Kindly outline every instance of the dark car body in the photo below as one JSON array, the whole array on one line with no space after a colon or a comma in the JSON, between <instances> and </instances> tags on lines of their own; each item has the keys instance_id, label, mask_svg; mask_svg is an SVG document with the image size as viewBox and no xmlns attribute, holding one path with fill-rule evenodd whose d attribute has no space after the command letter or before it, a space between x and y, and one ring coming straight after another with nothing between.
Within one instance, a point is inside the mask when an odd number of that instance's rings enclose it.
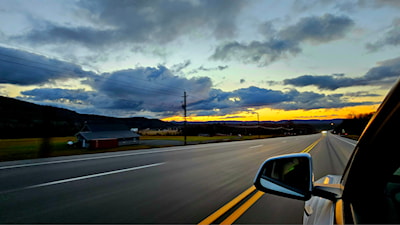
<instances>
[{"instance_id":1,"label":"dark car body","mask_svg":"<svg viewBox=\"0 0 400 225\"><path fill-rule=\"evenodd\" d=\"M304 154L292 154L275 157L264 162L256 176L254 183L257 188L262 191L292 198L306 200L304 222L308 224L328 223L349 224L371 224L394 223L400 224L400 149L399 145L400 137L400 83L397 83L389 93L367 126L360 138L350 158L342 176L327 176L330 180L325 184L320 181L307 181L309 176L312 176L312 159ZM277 171L271 171L274 166L289 158L295 159L299 157L309 158L309 161L303 160L306 167L311 166L311 171L300 172L298 176L306 178L302 184L297 184L298 189L289 183L272 174L280 173L285 174L285 170ZM297 194L292 194L293 190Z\"/></svg>"}]
</instances>

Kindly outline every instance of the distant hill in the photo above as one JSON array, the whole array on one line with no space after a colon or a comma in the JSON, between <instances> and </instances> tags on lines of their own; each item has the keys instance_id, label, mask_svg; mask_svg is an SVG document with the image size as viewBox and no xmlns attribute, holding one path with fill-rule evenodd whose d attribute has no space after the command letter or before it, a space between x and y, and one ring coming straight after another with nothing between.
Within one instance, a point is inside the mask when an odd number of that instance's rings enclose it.
<instances>
[{"instance_id":1,"label":"distant hill","mask_svg":"<svg viewBox=\"0 0 400 225\"><path fill-rule=\"evenodd\" d=\"M0 138L24 138L29 137L60 136L71 136L76 134L83 126L85 122L92 123L120 123L132 128L147 129L145 128L156 129L160 129L176 127L182 127L183 122L166 122L156 119L149 119L142 117L122 118L118 118L95 115L82 114L69 110L55 107L39 105L11 98L0 96ZM342 123L343 119L335 119L331 120L294 120L272 121L259 121L263 126L270 127L274 127L278 125L286 125L290 124L301 125L311 125L316 131L325 130L329 130L333 128L332 123L337 125ZM245 122L239 121L211 121L209 122L188 122L188 125L205 125L209 124L232 125L242 125L251 124L256 125L258 121L249 121Z\"/></svg>"},{"instance_id":2,"label":"distant hill","mask_svg":"<svg viewBox=\"0 0 400 225\"><path fill-rule=\"evenodd\" d=\"M177 126L176 125L156 119L149 119L142 117L122 118L118 118L94 115L82 114L69 110L55 107L39 105L11 98L0 96L0 138L18 138L52 136L71 136L78 132L83 126L85 122L94 123L120 123L132 128L137 128L142 129L149 128L153 129L158 128L160 129Z\"/></svg>"}]
</instances>

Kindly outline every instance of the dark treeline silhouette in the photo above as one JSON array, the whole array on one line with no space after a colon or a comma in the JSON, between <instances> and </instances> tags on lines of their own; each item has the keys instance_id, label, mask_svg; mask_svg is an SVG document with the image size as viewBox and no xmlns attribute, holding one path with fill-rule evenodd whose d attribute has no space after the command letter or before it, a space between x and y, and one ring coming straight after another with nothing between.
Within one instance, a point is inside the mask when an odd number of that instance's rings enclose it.
<instances>
[{"instance_id":1,"label":"dark treeline silhouette","mask_svg":"<svg viewBox=\"0 0 400 225\"><path fill-rule=\"evenodd\" d=\"M342 123L337 126L334 130L336 133L341 134L361 135L367 124L374 114L375 113L369 113L365 114L351 115L348 119L344 119Z\"/></svg>"},{"instance_id":2,"label":"dark treeline silhouette","mask_svg":"<svg viewBox=\"0 0 400 225\"><path fill-rule=\"evenodd\" d=\"M227 135L300 135L316 133L316 129L312 126L307 124L297 124L290 122L279 124L265 123L255 124L244 123L235 125L227 123L201 124L189 124L186 131L187 135L191 136L204 135L208 136Z\"/></svg>"},{"instance_id":3,"label":"dark treeline silhouette","mask_svg":"<svg viewBox=\"0 0 400 225\"><path fill-rule=\"evenodd\" d=\"M155 119L149 119L141 117L125 118L118 118L94 115L80 114L70 110L55 107L39 105L11 98L0 96L0 138L33 138L38 137L45 138L54 137L73 136L83 127L85 122L98 123L107 123L105 124L116 123L125 124L127 127L143 129L148 128L157 128L161 129L165 128L174 127L174 124Z\"/></svg>"}]
</instances>

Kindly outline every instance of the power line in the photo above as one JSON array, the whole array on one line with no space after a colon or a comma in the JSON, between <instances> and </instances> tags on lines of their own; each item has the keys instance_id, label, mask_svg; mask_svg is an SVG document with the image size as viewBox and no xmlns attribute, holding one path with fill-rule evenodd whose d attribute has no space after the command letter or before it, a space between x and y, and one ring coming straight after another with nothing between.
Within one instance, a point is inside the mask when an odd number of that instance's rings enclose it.
<instances>
[{"instance_id":1,"label":"power line","mask_svg":"<svg viewBox=\"0 0 400 225\"><path fill-rule=\"evenodd\" d=\"M156 82L144 79L140 77L133 77L134 79L142 81L149 84L154 87L155 85L163 88L161 89L153 88L149 88L140 84L135 86L131 83L127 83L118 79L114 79L106 75L111 73L104 73L103 72L104 76L96 75L98 76L89 76L85 77L95 82L98 80L103 82L103 85L107 84L110 85L115 85L119 87L131 89L133 88L146 92L142 94L148 94L167 95L176 97L180 96L177 89L183 90L184 89L180 87L160 84ZM51 72L56 73L69 73L76 74L76 71L64 67L56 67L50 64L38 61L28 59L21 57L0 53L0 61L17 65L34 68ZM81 67L76 64L54 58L50 58L43 56L37 55L43 58L56 61L63 62L72 66L77 66L74 68L86 72ZM184 104L181 106L184 107L184 116L186 122L188 103L187 105L187 96L186 91L184 91ZM203 101L207 99L196 97L190 97L196 101L189 103L189 105L198 102ZM149 106L159 106L164 104L162 102L157 104L146 102L145 104ZM117 98L123 100L130 101L128 98ZM16 59L20 61L9 60L12 59ZM32 63L37 64L32 66ZM84 75L79 77L84 78ZM172 104L170 107L174 107ZM33 53L27 53L30 54L35 54Z\"/></svg>"}]
</instances>

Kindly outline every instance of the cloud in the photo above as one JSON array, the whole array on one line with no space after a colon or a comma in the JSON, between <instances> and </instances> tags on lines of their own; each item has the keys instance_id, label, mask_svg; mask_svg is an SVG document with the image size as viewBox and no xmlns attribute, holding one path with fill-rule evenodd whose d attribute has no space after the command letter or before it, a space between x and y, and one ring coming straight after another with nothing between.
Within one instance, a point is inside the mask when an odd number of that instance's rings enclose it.
<instances>
[{"instance_id":1,"label":"cloud","mask_svg":"<svg viewBox=\"0 0 400 225\"><path fill-rule=\"evenodd\" d=\"M203 110L224 109L236 111L238 110L242 110L248 107L253 107L268 106L285 101L289 100L289 96L284 93L280 91L260 88L253 86L249 87L240 89L229 92L225 92L218 89L214 89L210 90L209 98L189 104L189 109L196 110Z\"/></svg>"},{"instance_id":2,"label":"cloud","mask_svg":"<svg viewBox=\"0 0 400 225\"><path fill-rule=\"evenodd\" d=\"M355 80L351 78L346 78L340 77L333 75L322 75L318 76L312 75L304 75L296 78L290 79L285 79L284 82L285 85L291 85L299 87L302 87L311 85L316 86L320 89L325 90L335 90L342 87L347 87L355 85Z\"/></svg>"},{"instance_id":3,"label":"cloud","mask_svg":"<svg viewBox=\"0 0 400 225\"><path fill-rule=\"evenodd\" d=\"M90 86L93 90L91 91L86 91L82 89L42 88L37 88L30 90L21 92L22 96L20 99L61 107L65 107L82 112L82 106L86 113L104 113L108 114L113 113L114 116L144 112L150 112L154 115L158 115L169 116L174 115L181 111L181 106L183 99L183 93L185 89L190 93L198 98L203 98L208 97L212 84L208 77L201 77L188 79L173 75L170 70L163 66L156 67L143 67L106 73L91 77L82 83Z\"/></svg>"},{"instance_id":4,"label":"cloud","mask_svg":"<svg viewBox=\"0 0 400 225\"><path fill-rule=\"evenodd\" d=\"M21 92L22 95L28 96L27 99L35 101L56 101L65 100L73 102L79 102L88 100L93 93L94 92L88 92L83 89L77 89L73 90L69 89L53 88L37 88L30 90Z\"/></svg>"},{"instance_id":5,"label":"cloud","mask_svg":"<svg viewBox=\"0 0 400 225\"><path fill-rule=\"evenodd\" d=\"M227 0L215 1L210 0L202 1L183 1L165 0L143 1L118 1L110 0L88 1L84 0L78 2L73 15L77 22L73 24L64 24L36 19L35 26L24 34L13 36L12 39L29 42L36 45L61 44L79 44L93 50L100 48L109 47L116 44L127 43L136 45L145 43L154 44L165 44L187 35L194 35L193 30L200 30L204 33L210 34L217 39L231 37L235 35L236 29L235 19L239 12L245 7L246 3L241 1L231 1Z\"/></svg>"},{"instance_id":6,"label":"cloud","mask_svg":"<svg viewBox=\"0 0 400 225\"><path fill-rule=\"evenodd\" d=\"M349 87L354 86L364 86L368 85L379 86L391 86L400 76L400 57L392 59L383 61L377 64L379 65L372 68L363 76L355 78L348 78L343 75L345 74L321 75L305 75L290 79L285 79L284 82L285 85L292 85L298 87L315 86L322 90L335 90L339 88Z\"/></svg>"},{"instance_id":7,"label":"cloud","mask_svg":"<svg viewBox=\"0 0 400 225\"><path fill-rule=\"evenodd\" d=\"M252 86L227 92L214 88L210 77L199 77L187 78L175 75L174 71L162 65L155 67L139 67L107 73L96 74L92 72L83 71L80 67L73 64L17 50L1 48L1 57L7 56L7 60L15 59L19 64L36 63L27 69L22 65L6 62L11 65L1 67L1 83L20 85L37 84L47 84L60 79L80 78L81 85L88 85L90 89L76 88L78 89L44 88L38 87L21 92L20 99L28 100L33 102L67 108L81 112L116 116L133 115L145 112L154 116L162 117L176 115L182 113L183 94L185 90L188 95L188 110L194 114L203 115L225 115L233 113L247 111L251 108L267 107L286 110L295 109L303 109L334 108L367 104L373 104L369 102L348 102L347 98L351 95L327 95L310 92L300 92L294 89L284 91L261 88ZM291 84L297 86L315 85L323 89L332 89L357 84L359 85L393 83L393 79L397 79L400 71L400 57L380 62L377 67L371 68L363 77L355 78L348 78L343 74L336 74L328 76L316 76L306 75L298 78L285 80L285 84ZM182 65L179 65L175 68L184 68L191 63L186 60ZM25 77L10 76L14 74L25 74ZM47 68L41 67L53 65L52 72ZM357 94L367 96L366 92Z\"/></svg>"},{"instance_id":8,"label":"cloud","mask_svg":"<svg viewBox=\"0 0 400 225\"><path fill-rule=\"evenodd\" d=\"M400 44L400 19L396 19L392 24L388 31L384 34L384 37L380 39L375 42L366 44L366 48L371 52L374 52L379 50L387 46L399 46Z\"/></svg>"},{"instance_id":9,"label":"cloud","mask_svg":"<svg viewBox=\"0 0 400 225\"><path fill-rule=\"evenodd\" d=\"M301 50L297 42L293 42L289 40L270 39L270 40L265 42L253 41L248 44L243 44L236 41L225 44L217 47L210 59L215 60L221 60L226 61L236 59L238 59L244 63L255 63L261 66L265 66L281 58L286 57L290 53L291 55L295 55L301 52Z\"/></svg>"},{"instance_id":10,"label":"cloud","mask_svg":"<svg viewBox=\"0 0 400 225\"><path fill-rule=\"evenodd\" d=\"M80 66L70 63L27 52L15 49L0 47L0 83L6 84L27 85L35 85L47 83L57 80L90 77L94 75L94 73L88 71L84 71Z\"/></svg>"},{"instance_id":11,"label":"cloud","mask_svg":"<svg viewBox=\"0 0 400 225\"><path fill-rule=\"evenodd\" d=\"M321 8L325 9L338 10L345 12L354 12L363 8L368 8L375 9L385 7L396 8L400 8L400 2L397 0L367 0L369 1L361 0L344 1L328 0L296 0L293 5L293 10L296 12L302 12L317 8L321 9Z\"/></svg>"},{"instance_id":12,"label":"cloud","mask_svg":"<svg viewBox=\"0 0 400 225\"><path fill-rule=\"evenodd\" d=\"M198 98L207 96L212 85L210 78L206 77L198 77L189 79L175 75L166 67L160 65L157 67L141 67L102 74L92 79L86 83L92 87L101 96L106 96L109 102L106 104L98 105L98 107L106 106L107 108L120 109L142 110L160 113L175 113L181 110L180 106L183 99L183 93L185 90L190 93L195 93Z\"/></svg>"},{"instance_id":13,"label":"cloud","mask_svg":"<svg viewBox=\"0 0 400 225\"><path fill-rule=\"evenodd\" d=\"M171 67L171 71L178 73L182 71L184 69L191 65L191 60L186 60L182 63L181 63L174 65Z\"/></svg>"},{"instance_id":14,"label":"cloud","mask_svg":"<svg viewBox=\"0 0 400 225\"><path fill-rule=\"evenodd\" d=\"M359 0L357 1L358 5L358 6L367 7L373 8L374 9L382 7L386 7L386 6L391 8L395 7L396 8L400 8L400 2L396 0L383 0L385 1L379 0L373 0L367 1Z\"/></svg>"},{"instance_id":15,"label":"cloud","mask_svg":"<svg viewBox=\"0 0 400 225\"><path fill-rule=\"evenodd\" d=\"M313 92L299 92L296 90L292 90L287 94L292 97L290 101L286 101L279 104L273 106L272 108L278 109L289 110L297 110L301 109L306 110L316 109L331 108L340 108L354 106L365 105L378 104L378 102L349 102L345 99L343 94L334 94L330 95L320 94Z\"/></svg>"},{"instance_id":16,"label":"cloud","mask_svg":"<svg viewBox=\"0 0 400 225\"><path fill-rule=\"evenodd\" d=\"M221 71L227 69L228 69L229 66L225 65L226 66L209 67L209 68L202 66L201 66L196 69L194 69L188 72L187 74L193 74L197 73L201 71L209 72L210 71Z\"/></svg>"},{"instance_id":17,"label":"cloud","mask_svg":"<svg viewBox=\"0 0 400 225\"><path fill-rule=\"evenodd\" d=\"M285 40L290 40L299 42L308 41L314 43L324 43L343 38L350 28L354 27L354 21L346 16L337 16L330 14L326 14L318 18L317 16L301 18L299 22L280 31L279 34L280 37Z\"/></svg>"},{"instance_id":18,"label":"cloud","mask_svg":"<svg viewBox=\"0 0 400 225\"><path fill-rule=\"evenodd\" d=\"M292 55L294 56L302 51L301 46L300 45L304 42L309 42L315 44L325 43L342 38L354 25L354 21L345 16L335 16L331 14L326 14L319 17L315 16L302 18L295 24L276 32L276 34L264 41L253 41L247 44L234 41L218 46L213 54L210 58L214 60L227 60L238 59L243 62L248 63L255 63L261 66L265 66L279 59ZM269 32L273 31L273 28L268 28ZM270 36L271 34L266 35Z\"/></svg>"},{"instance_id":19,"label":"cloud","mask_svg":"<svg viewBox=\"0 0 400 225\"><path fill-rule=\"evenodd\" d=\"M313 92L300 92L294 89L284 92L275 90L259 88L253 86L246 88L239 89L231 92L226 92L216 89L211 89L209 98L189 104L188 110L197 115L205 115L209 116L214 115L224 115L237 113L251 110L248 108L257 108L268 107L276 109L289 110L296 110L301 109L306 110L328 108L339 108L352 106L376 104L378 102L348 102L346 96L342 94L325 95Z\"/></svg>"},{"instance_id":20,"label":"cloud","mask_svg":"<svg viewBox=\"0 0 400 225\"><path fill-rule=\"evenodd\" d=\"M378 94L374 94L364 91L361 91L357 92L351 92L345 93L345 96L352 97L378 97L382 96Z\"/></svg>"}]
</instances>

